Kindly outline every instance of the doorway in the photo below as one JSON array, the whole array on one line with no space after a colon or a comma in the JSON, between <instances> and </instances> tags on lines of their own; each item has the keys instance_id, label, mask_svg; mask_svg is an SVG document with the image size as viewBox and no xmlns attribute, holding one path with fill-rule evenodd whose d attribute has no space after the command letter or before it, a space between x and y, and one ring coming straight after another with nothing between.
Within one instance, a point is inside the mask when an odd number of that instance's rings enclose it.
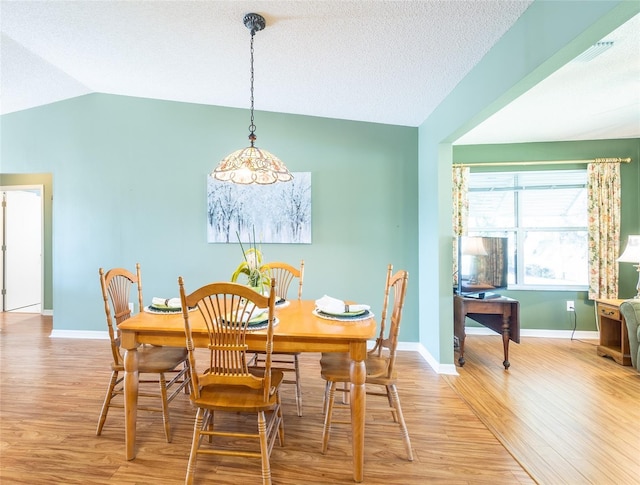
<instances>
[{"instance_id":1,"label":"doorway","mask_svg":"<svg viewBox=\"0 0 640 485\"><path fill-rule=\"evenodd\" d=\"M0 213L0 237L2 253L0 264L1 289L0 294L0 309L7 312L42 313L43 293L43 186L10 186L0 187L0 195L2 202Z\"/></svg>"}]
</instances>

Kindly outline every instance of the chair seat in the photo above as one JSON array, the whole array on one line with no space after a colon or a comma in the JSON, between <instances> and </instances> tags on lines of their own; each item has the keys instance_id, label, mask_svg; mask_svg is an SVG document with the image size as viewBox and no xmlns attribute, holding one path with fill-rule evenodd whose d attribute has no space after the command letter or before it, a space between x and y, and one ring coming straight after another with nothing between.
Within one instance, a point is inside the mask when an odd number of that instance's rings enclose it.
<instances>
[{"instance_id":1,"label":"chair seat","mask_svg":"<svg viewBox=\"0 0 640 485\"><path fill-rule=\"evenodd\" d=\"M138 367L139 373L163 373L172 371L181 363L186 361L188 354L186 348L166 347L140 347L137 352L138 354ZM115 371L124 371L124 365L117 365L113 362L110 367Z\"/></svg>"},{"instance_id":2,"label":"chair seat","mask_svg":"<svg viewBox=\"0 0 640 485\"><path fill-rule=\"evenodd\" d=\"M321 361L321 374L324 380L339 382L350 382L350 360L348 354L344 354L334 353L335 357L328 357L333 354L326 354ZM393 371L391 376L387 377L388 359L382 357L372 356L368 356L365 362L366 368L366 382L370 384L385 385L389 385L397 380L397 372Z\"/></svg>"},{"instance_id":3,"label":"chair seat","mask_svg":"<svg viewBox=\"0 0 640 485\"><path fill-rule=\"evenodd\" d=\"M267 402L264 401L263 389L253 389L248 387L236 385L209 385L201 388L200 393L200 397L191 401L196 405L201 408L212 410L222 410L234 412L256 412L265 411L271 409L278 404L277 393L273 393ZM271 374L271 384L273 388L277 389L283 381L283 372L272 369Z\"/></svg>"}]
</instances>

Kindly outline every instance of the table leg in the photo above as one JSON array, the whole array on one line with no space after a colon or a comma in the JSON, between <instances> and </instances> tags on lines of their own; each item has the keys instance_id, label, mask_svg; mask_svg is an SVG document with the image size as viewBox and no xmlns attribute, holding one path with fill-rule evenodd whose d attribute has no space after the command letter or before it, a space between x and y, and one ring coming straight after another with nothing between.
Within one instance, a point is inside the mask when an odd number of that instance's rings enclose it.
<instances>
[{"instance_id":1,"label":"table leg","mask_svg":"<svg viewBox=\"0 0 640 485\"><path fill-rule=\"evenodd\" d=\"M135 347L125 351L124 362L125 371L124 384L125 433L126 459L131 460L135 458L136 425L137 415L138 387L139 382L138 369L138 355Z\"/></svg>"},{"instance_id":2,"label":"table leg","mask_svg":"<svg viewBox=\"0 0 640 485\"><path fill-rule=\"evenodd\" d=\"M465 363L464 354L464 347L466 335L464 329L462 333L458 338L459 348L459 355L458 362L461 368L462 367L463 367Z\"/></svg>"},{"instance_id":3,"label":"table leg","mask_svg":"<svg viewBox=\"0 0 640 485\"><path fill-rule=\"evenodd\" d=\"M457 298L454 302L454 334L458 339L459 351L459 355L458 362L461 368L465 363L464 354L464 347L466 335L465 328L464 324L465 324L466 313L463 308L463 305Z\"/></svg>"},{"instance_id":4,"label":"table leg","mask_svg":"<svg viewBox=\"0 0 640 485\"><path fill-rule=\"evenodd\" d=\"M362 482L364 469L364 442L366 399L365 385L366 377L366 367L365 363L366 355L366 342L355 342L351 344L350 355L351 359L350 370L350 390L351 398L350 403L353 446L353 453L354 465L353 474L355 482Z\"/></svg>"},{"instance_id":5,"label":"table leg","mask_svg":"<svg viewBox=\"0 0 640 485\"><path fill-rule=\"evenodd\" d=\"M502 334L504 353L504 359L503 364L506 370L510 367L510 364L508 356L510 335L510 316L506 314L508 312L503 313Z\"/></svg>"}]
</instances>

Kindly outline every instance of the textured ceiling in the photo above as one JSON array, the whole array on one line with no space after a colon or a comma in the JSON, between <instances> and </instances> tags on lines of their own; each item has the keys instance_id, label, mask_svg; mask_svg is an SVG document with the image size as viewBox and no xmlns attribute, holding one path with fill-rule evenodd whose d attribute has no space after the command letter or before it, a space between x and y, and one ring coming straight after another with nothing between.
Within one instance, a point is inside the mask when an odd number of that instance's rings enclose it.
<instances>
[{"instance_id":1,"label":"textured ceiling","mask_svg":"<svg viewBox=\"0 0 640 485\"><path fill-rule=\"evenodd\" d=\"M530 141L561 141L629 138L640 138L640 15L637 15L603 38L602 42L613 42L613 46L588 62L576 60L570 62L459 139L457 144L525 142Z\"/></svg>"},{"instance_id":2,"label":"textured ceiling","mask_svg":"<svg viewBox=\"0 0 640 485\"><path fill-rule=\"evenodd\" d=\"M4 1L0 2L2 114L13 112L93 92L245 108L249 105L249 33L242 23L243 14L254 10L267 18L267 28L255 36L255 108L260 110L411 126L419 126L437 106L530 5L531 1L478 0L449 2L417 0L391 1L98 1ZM530 118L538 125L550 125L554 118L546 111L544 124L537 118L507 111L508 107L487 121L489 128L483 133L483 124L467 135L467 143L514 141L537 141L521 121ZM587 88L575 90L574 76L584 77L585 70L576 68L565 76L539 84L534 101L526 103L527 94L512 104L537 113L550 88L556 95L547 102L558 103L558 97L594 96ZM622 136L596 132L596 128L580 125L581 131L607 138L640 136L637 93L635 130L616 125ZM575 139L567 130L574 122L563 120L563 130L553 132L551 139ZM640 52L629 63L636 73L629 73L638 87ZM519 134L510 120L519 115ZM513 131L514 139L495 140L496 132L507 139ZM537 138L551 135L535 132ZM560 87L569 95L559 96Z\"/></svg>"}]
</instances>

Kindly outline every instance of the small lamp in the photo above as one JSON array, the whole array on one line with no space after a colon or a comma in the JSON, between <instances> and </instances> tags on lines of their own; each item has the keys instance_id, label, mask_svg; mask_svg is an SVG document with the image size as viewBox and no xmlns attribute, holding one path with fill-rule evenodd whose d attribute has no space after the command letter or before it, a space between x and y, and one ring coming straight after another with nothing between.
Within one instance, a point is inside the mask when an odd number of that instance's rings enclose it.
<instances>
[{"instance_id":1,"label":"small lamp","mask_svg":"<svg viewBox=\"0 0 640 485\"><path fill-rule=\"evenodd\" d=\"M634 298L640 299L640 235L629 235L627 244L625 249L622 255L618 259L619 263L620 262L636 263L634 265L637 270L639 275L638 282L636 287L637 293Z\"/></svg>"},{"instance_id":2,"label":"small lamp","mask_svg":"<svg viewBox=\"0 0 640 485\"><path fill-rule=\"evenodd\" d=\"M462 255L479 256L487 256L488 254L484 245L482 237L470 237L462 238L462 244L461 251Z\"/></svg>"}]
</instances>

